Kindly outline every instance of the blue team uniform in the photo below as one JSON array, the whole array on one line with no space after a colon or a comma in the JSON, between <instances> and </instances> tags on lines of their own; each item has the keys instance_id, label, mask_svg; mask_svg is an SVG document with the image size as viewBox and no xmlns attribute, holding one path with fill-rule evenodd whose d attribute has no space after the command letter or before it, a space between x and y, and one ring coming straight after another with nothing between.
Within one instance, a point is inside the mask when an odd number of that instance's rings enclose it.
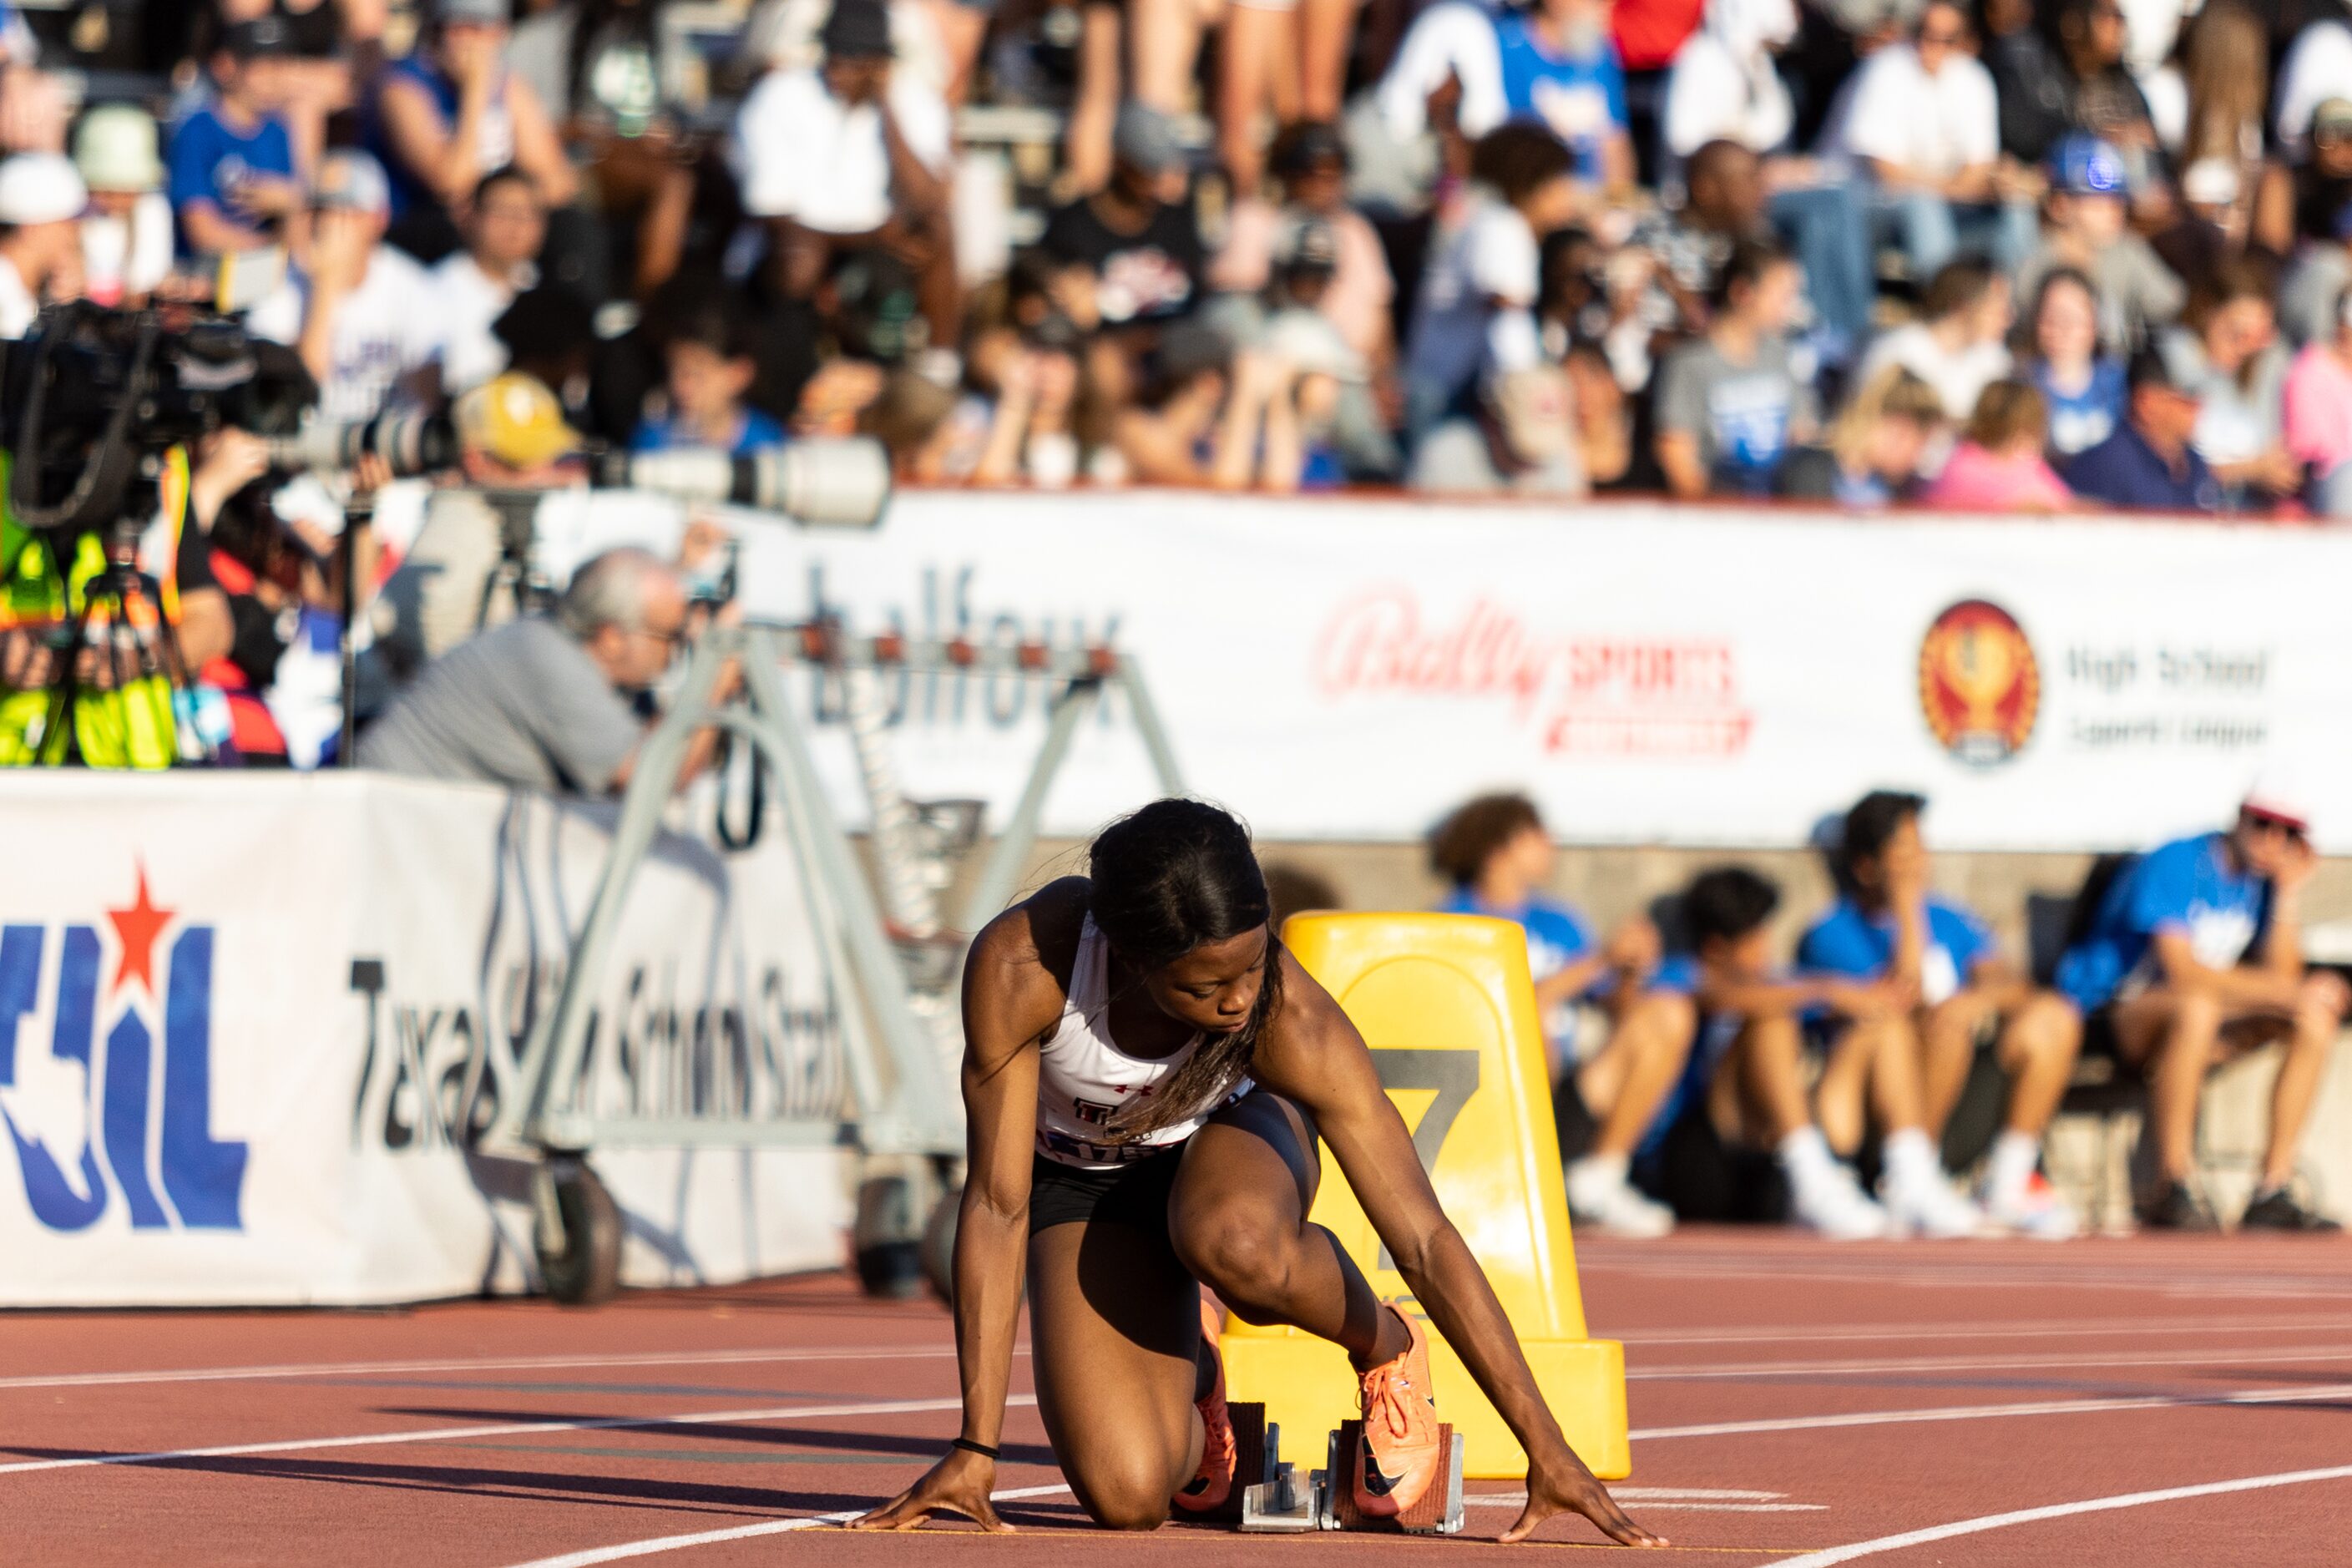
<instances>
[{"instance_id":1,"label":"blue team uniform","mask_svg":"<svg viewBox=\"0 0 2352 1568\"><path fill-rule=\"evenodd\" d=\"M2086 936L2063 956L2056 973L2057 985L2086 1014L2158 980L2152 939L2161 930L2186 934L2200 962L2214 968L2231 968L2241 962L2265 923L2271 896L2268 879L2231 867L2225 834L2215 832L2172 841L2147 854L2119 877L2108 889Z\"/></svg>"},{"instance_id":2,"label":"blue team uniform","mask_svg":"<svg viewBox=\"0 0 2352 1568\"><path fill-rule=\"evenodd\" d=\"M1893 913L1868 914L1851 898L1843 898L1803 935L1796 952L1799 970L1872 981L1885 974L1892 963L1896 935ZM1946 1000L1964 986L1974 968L1995 950L1990 931L1971 911L1932 896L1927 900L1927 933L1922 962L1921 989L1924 1001L1932 1005Z\"/></svg>"},{"instance_id":3,"label":"blue team uniform","mask_svg":"<svg viewBox=\"0 0 2352 1568\"><path fill-rule=\"evenodd\" d=\"M276 116L264 116L251 131L236 130L222 119L215 105L208 102L188 113L171 132L165 190L176 216L198 200L212 203L232 220L244 222L243 213L233 199L239 184L249 174L292 180L297 170L287 124ZM178 237L182 255L189 252L184 230Z\"/></svg>"},{"instance_id":4,"label":"blue team uniform","mask_svg":"<svg viewBox=\"0 0 2352 1568\"><path fill-rule=\"evenodd\" d=\"M1509 16L1495 23L1505 98L1512 118L1534 120L1550 128L1575 154L1579 178L1597 182L1603 178L1602 150L1611 135L1626 128L1628 120L1623 73L1613 42L1602 35L1591 54L1578 58L1556 55L1534 32L1525 16Z\"/></svg>"}]
</instances>

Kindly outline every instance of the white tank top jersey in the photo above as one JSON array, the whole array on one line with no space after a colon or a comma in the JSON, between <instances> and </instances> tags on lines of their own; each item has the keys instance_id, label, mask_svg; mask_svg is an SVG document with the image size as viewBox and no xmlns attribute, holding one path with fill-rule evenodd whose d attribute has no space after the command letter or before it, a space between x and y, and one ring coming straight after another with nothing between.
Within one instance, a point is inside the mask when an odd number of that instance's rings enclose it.
<instances>
[{"instance_id":1,"label":"white tank top jersey","mask_svg":"<svg viewBox=\"0 0 2352 1568\"><path fill-rule=\"evenodd\" d=\"M1206 1121L1207 1111L1125 1142L1096 1142L1112 1116L1137 1097L1149 1096L1198 1050L1203 1037L1197 1033L1177 1051L1160 1059L1139 1058L1120 1051L1108 1037L1108 943L1088 914L1082 928L1062 1018L1041 1049L1035 1152L1058 1163L1077 1169L1111 1170L1161 1152L1189 1138ZM1245 1078L1223 1103L1231 1104L1253 1087Z\"/></svg>"}]
</instances>

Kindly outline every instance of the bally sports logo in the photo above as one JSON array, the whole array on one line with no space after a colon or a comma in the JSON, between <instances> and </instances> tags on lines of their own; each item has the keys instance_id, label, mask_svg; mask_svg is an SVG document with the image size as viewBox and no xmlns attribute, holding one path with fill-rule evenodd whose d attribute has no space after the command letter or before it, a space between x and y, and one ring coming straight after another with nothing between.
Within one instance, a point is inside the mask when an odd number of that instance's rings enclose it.
<instances>
[{"instance_id":1,"label":"bally sports logo","mask_svg":"<svg viewBox=\"0 0 2352 1568\"><path fill-rule=\"evenodd\" d=\"M118 1200L134 1230L241 1229L240 1200L248 1152L245 1142L215 1139L211 1129L213 926L184 921L152 901L142 866L129 906L106 910L106 931L92 923L0 924L0 1114L21 1171L26 1201L34 1216L50 1230L76 1233L95 1225ZM47 1021L47 1050L38 1047L38 1025Z\"/></svg>"},{"instance_id":2,"label":"bally sports logo","mask_svg":"<svg viewBox=\"0 0 2352 1568\"><path fill-rule=\"evenodd\" d=\"M2025 745L2033 732L2039 710L2041 677L2033 647L2018 621L2001 607L1987 600L1969 598L1948 606L1931 622L1920 647L1918 671L1919 700L1926 722L1939 742L1958 761L1985 768L2006 762Z\"/></svg>"}]
</instances>

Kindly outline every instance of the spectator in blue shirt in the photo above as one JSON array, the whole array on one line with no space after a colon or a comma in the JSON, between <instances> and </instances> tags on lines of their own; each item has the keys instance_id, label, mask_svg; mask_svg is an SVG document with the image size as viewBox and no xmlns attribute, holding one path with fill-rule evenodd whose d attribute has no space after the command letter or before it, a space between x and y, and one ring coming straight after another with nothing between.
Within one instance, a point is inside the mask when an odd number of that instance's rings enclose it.
<instances>
[{"instance_id":1,"label":"spectator in blue shirt","mask_svg":"<svg viewBox=\"0 0 2352 1568\"><path fill-rule=\"evenodd\" d=\"M2043 396L2049 416L2049 449L2061 460L2097 446L2114 433L2120 423L2128 394L2123 365L2098 352L2099 305L2095 287L2084 272L2063 266L2046 274L2038 287L2028 318L2031 354L2024 366L2028 377Z\"/></svg>"},{"instance_id":2,"label":"spectator in blue shirt","mask_svg":"<svg viewBox=\"0 0 2352 1568\"><path fill-rule=\"evenodd\" d=\"M209 66L215 90L173 129L169 147L167 191L177 222L179 249L184 255L213 255L247 250L280 241L286 223L304 209L305 193L287 123L279 112L289 90L292 42L284 20L268 16L226 26Z\"/></svg>"},{"instance_id":3,"label":"spectator in blue shirt","mask_svg":"<svg viewBox=\"0 0 2352 1568\"><path fill-rule=\"evenodd\" d=\"M2063 466L2062 475L2077 495L2118 507L2179 511L2219 511L2224 500L2219 481L2190 444L2201 408L2201 399L2174 374L2161 353L2146 348L2133 357L2127 377L2128 403L2126 417L2105 441L2082 451Z\"/></svg>"},{"instance_id":4,"label":"spectator in blue shirt","mask_svg":"<svg viewBox=\"0 0 2352 1568\"><path fill-rule=\"evenodd\" d=\"M2212 1209L2189 1183L2200 1087L2210 1068L2263 1045L2283 1041L2287 1051L2273 1093L2269 1135L2256 1190L2240 1226L2290 1231L2336 1230L2289 1192L2298 1148L2326 1061L2347 1011L2347 988L2332 972L2306 972L2301 954L2300 894L2318 863L2307 836L2309 809L2293 788L2263 783L2243 801L2234 827L2166 843L2116 874L2057 970L2057 982L2086 1016L2105 1016L2122 1061L2147 1076L2158 1183L2138 1205L2142 1223L2161 1228L2217 1229Z\"/></svg>"},{"instance_id":5,"label":"spectator in blue shirt","mask_svg":"<svg viewBox=\"0 0 2352 1568\"><path fill-rule=\"evenodd\" d=\"M1895 1014L1898 994L1885 982L1859 983L1840 977L1790 977L1776 962L1770 923L1781 900L1778 887L1749 868L1738 866L1711 868L1696 877L1679 901L1690 953L1667 960L1652 980L1654 991L1689 994L1704 1020L1685 1079L1668 1114L1702 1118L1701 1145L1716 1149L1727 1142L1762 1146L1773 1154L1788 1187L1790 1219L1834 1240L1883 1237L1898 1229L1893 1216L1864 1191L1853 1169L1833 1151L1809 1102L1801 1017L1806 1010L1832 1003L1857 1016ZM1667 1156L1658 1179L1679 1210L1711 1218L1738 1217L1739 1209L1717 1213L1727 1176L1695 1170L1705 1162Z\"/></svg>"},{"instance_id":6,"label":"spectator in blue shirt","mask_svg":"<svg viewBox=\"0 0 2352 1568\"><path fill-rule=\"evenodd\" d=\"M1555 848L1533 804L1522 795L1494 795L1473 799L1453 812L1430 837L1431 865L1453 886L1443 910L1510 920L1525 929L1538 1015L1545 1022L1570 1209L1576 1219L1622 1234L1652 1237L1672 1230L1672 1212L1635 1191L1628 1180L1633 1155L1681 1073L1696 1020L1688 995L1653 992L1642 981L1659 960L1659 936L1649 921L1636 915L1600 941L1578 911L1540 893L1555 865ZM1605 1044L1580 1061L1575 1058L1571 1006L1581 1000L1606 1009L1613 1024Z\"/></svg>"},{"instance_id":7,"label":"spectator in blue shirt","mask_svg":"<svg viewBox=\"0 0 2352 1568\"><path fill-rule=\"evenodd\" d=\"M1832 867L1842 897L1800 942L1796 961L1802 971L1895 982L1915 993L1913 1022L1920 1052L1923 1122L1927 1137L1940 1138L1964 1089L1980 1037L1998 1025L1993 1051L2011 1083L2005 1121L1987 1160L1980 1197L1986 1215L2004 1228L2061 1240L2079 1229L2075 1215L2035 1178L2044 1133L2066 1089L2080 1042L2080 1018L2063 996L2040 989L1998 952L1990 931L1971 911L1929 893L1929 863L1919 824L1927 802L1920 795L1876 790L1848 811Z\"/></svg>"},{"instance_id":8,"label":"spectator in blue shirt","mask_svg":"<svg viewBox=\"0 0 2352 1568\"><path fill-rule=\"evenodd\" d=\"M1549 127L1575 154L1578 179L1606 190L1622 190L1633 184L1634 171L1622 68L1610 32L1610 6L1605 0L1543 0L1536 8L1498 16L1495 25L1504 100L1511 118L1534 120Z\"/></svg>"},{"instance_id":9,"label":"spectator in blue shirt","mask_svg":"<svg viewBox=\"0 0 2352 1568\"><path fill-rule=\"evenodd\" d=\"M686 447L717 448L740 457L784 444L785 433L774 418L747 405L746 398L758 372L744 308L720 300L688 316L666 332L663 348L666 364L667 408L640 421L630 444L634 451L653 452Z\"/></svg>"}]
</instances>

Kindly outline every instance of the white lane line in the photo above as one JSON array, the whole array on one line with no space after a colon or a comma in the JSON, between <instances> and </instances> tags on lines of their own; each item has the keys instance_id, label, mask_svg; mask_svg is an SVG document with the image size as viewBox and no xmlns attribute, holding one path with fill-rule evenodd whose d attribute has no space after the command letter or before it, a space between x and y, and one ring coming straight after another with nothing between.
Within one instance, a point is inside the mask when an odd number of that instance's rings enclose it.
<instances>
[{"instance_id":1,"label":"white lane line","mask_svg":"<svg viewBox=\"0 0 2352 1568\"><path fill-rule=\"evenodd\" d=\"M1784 1559L1778 1568L1825 1568L1890 1552L2020 1524L2171 1501L2352 1478L2352 1466L2338 1466L2137 1492L2017 1510L1917 1530Z\"/></svg>"},{"instance_id":2,"label":"white lane line","mask_svg":"<svg viewBox=\"0 0 2352 1568\"><path fill-rule=\"evenodd\" d=\"M1665 1510L1702 1511L1727 1513L1768 1514L1828 1510L1829 1505L1779 1502L1766 1503L1636 1499L1643 1511ZM1466 1505L1523 1507L1527 1494L1469 1494L1464 1499ZM1612 1489L1612 1496L1623 1502L1628 1495L1624 1489Z\"/></svg>"},{"instance_id":3,"label":"white lane line","mask_svg":"<svg viewBox=\"0 0 2352 1568\"><path fill-rule=\"evenodd\" d=\"M2025 1402L2000 1405L1931 1407L1738 1421L1679 1426L1633 1429L1628 1436L1632 1440L1654 1440L1881 1426L2185 1407L2224 1407L2352 1397L2352 1384L2284 1390L2273 1388L2202 1395L2163 1395L2104 1399Z\"/></svg>"},{"instance_id":4,"label":"white lane line","mask_svg":"<svg viewBox=\"0 0 2352 1568\"><path fill-rule=\"evenodd\" d=\"M278 1364L31 1375L0 1378L0 1391L231 1381L250 1381L415 1373L750 1364L771 1363L889 1360L953 1357L951 1346L920 1345L846 1350L762 1349L701 1352L622 1352L596 1355L457 1358L453 1359Z\"/></svg>"},{"instance_id":5,"label":"white lane line","mask_svg":"<svg viewBox=\"0 0 2352 1568\"><path fill-rule=\"evenodd\" d=\"M1917 1372L2023 1371L2132 1367L2237 1366L2281 1363L2352 1362L2352 1352L2336 1345L2314 1345L2242 1352L2223 1349L2112 1357L2083 1356L2040 1356L1979 1360L1954 1358L1907 1358L1873 1362L1843 1361L1705 1363L1628 1370L1627 1380L1690 1381L1800 1377L1818 1373L1854 1374Z\"/></svg>"},{"instance_id":6,"label":"white lane line","mask_svg":"<svg viewBox=\"0 0 2352 1568\"><path fill-rule=\"evenodd\" d=\"M1787 1495L1779 1491L1739 1489L1612 1487L1609 1489L1613 1497L1643 1500L1777 1500ZM1491 1497L1507 1496L1524 1500L1525 1493L1479 1495Z\"/></svg>"},{"instance_id":7,"label":"white lane line","mask_svg":"<svg viewBox=\"0 0 2352 1568\"><path fill-rule=\"evenodd\" d=\"M2352 1318L2248 1315L2224 1318L2181 1319L2170 1322L2147 1318L2039 1320L1988 1327L1982 1321L1870 1324L1822 1330L1813 1325L1759 1326L1689 1331L1619 1331L1608 1335L1632 1346L1732 1344L1758 1342L1795 1343L1915 1339L1989 1340L2088 1337L2133 1337L2298 1331L2352 1328Z\"/></svg>"},{"instance_id":8,"label":"white lane line","mask_svg":"<svg viewBox=\"0 0 2352 1568\"><path fill-rule=\"evenodd\" d=\"M495 1436L802 1420L811 1418L938 1412L961 1409L961 1398L872 1402L827 1405L792 1405L717 1412L691 1412L633 1417L569 1418L415 1429L322 1438L307 1438L125 1454L83 1456L0 1464L0 1476L110 1466L164 1464L184 1460L425 1443ZM1009 1397L1008 1406L1035 1404L1034 1394Z\"/></svg>"},{"instance_id":9,"label":"white lane line","mask_svg":"<svg viewBox=\"0 0 2352 1568\"><path fill-rule=\"evenodd\" d=\"M517 1568L591 1568L594 1565L675 1551L846 1523L868 1510L860 1509L646 1540L538 1559ZM997 1490L991 1494L991 1501L1016 1500L1062 1494L1070 1490L1066 1483Z\"/></svg>"}]
</instances>

